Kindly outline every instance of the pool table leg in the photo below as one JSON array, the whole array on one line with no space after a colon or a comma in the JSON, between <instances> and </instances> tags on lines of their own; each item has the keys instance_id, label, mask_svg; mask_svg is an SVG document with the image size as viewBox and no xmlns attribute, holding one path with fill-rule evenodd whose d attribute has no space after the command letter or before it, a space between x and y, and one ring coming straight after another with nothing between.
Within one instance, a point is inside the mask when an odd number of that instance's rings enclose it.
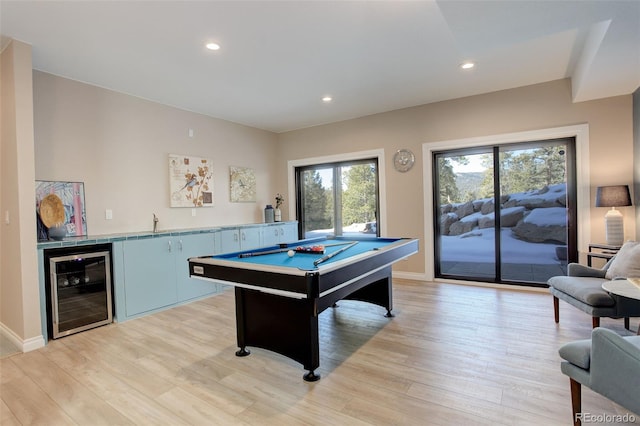
<instances>
[{"instance_id":1,"label":"pool table leg","mask_svg":"<svg viewBox=\"0 0 640 426\"><path fill-rule=\"evenodd\" d=\"M391 312L393 308L392 281L392 276L391 267L389 267L368 276L363 281L364 285L355 291L348 293L349 289L345 289L345 292L337 292L336 297L347 300L358 300L374 304L383 307L388 311L384 316L390 318L395 316Z\"/></svg>"},{"instance_id":2,"label":"pool table leg","mask_svg":"<svg viewBox=\"0 0 640 426\"><path fill-rule=\"evenodd\" d=\"M245 347L241 347L238 351L236 351L235 355L239 357L244 357L250 355L251 352Z\"/></svg>"},{"instance_id":3,"label":"pool table leg","mask_svg":"<svg viewBox=\"0 0 640 426\"><path fill-rule=\"evenodd\" d=\"M317 308L315 300L286 298L286 297L235 287L236 311L237 344L240 349L236 352L237 356L247 356L250 352L246 347L251 346L269 350L288 357L302 364L307 373L303 377L305 381L317 381L321 376L314 371L319 367L319 344Z\"/></svg>"},{"instance_id":4,"label":"pool table leg","mask_svg":"<svg viewBox=\"0 0 640 426\"><path fill-rule=\"evenodd\" d=\"M304 375L303 376L304 381L313 382L320 380L321 376L319 374L315 374L314 370L312 370L310 371Z\"/></svg>"}]
</instances>

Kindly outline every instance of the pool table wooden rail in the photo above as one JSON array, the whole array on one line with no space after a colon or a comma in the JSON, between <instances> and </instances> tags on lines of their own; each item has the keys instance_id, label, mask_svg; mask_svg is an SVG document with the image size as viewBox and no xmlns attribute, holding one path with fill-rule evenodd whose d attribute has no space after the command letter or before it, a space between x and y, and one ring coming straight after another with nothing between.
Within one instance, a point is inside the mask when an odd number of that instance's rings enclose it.
<instances>
[{"instance_id":1,"label":"pool table wooden rail","mask_svg":"<svg viewBox=\"0 0 640 426\"><path fill-rule=\"evenodd\" d=\"M283 266L257 263L239 263L230 257L202 256L189 259L189 273L192 278L208 280L233 286L253 289L259 291L297 298L317 298L327 294L335 287L340 286L363 275L388 266L417 252L418 248L418 241L414 239L398 239L392 243L376 250L372 250L343 259L320 265L312 270L307 270Z\"/></svg>"}]
</instances>

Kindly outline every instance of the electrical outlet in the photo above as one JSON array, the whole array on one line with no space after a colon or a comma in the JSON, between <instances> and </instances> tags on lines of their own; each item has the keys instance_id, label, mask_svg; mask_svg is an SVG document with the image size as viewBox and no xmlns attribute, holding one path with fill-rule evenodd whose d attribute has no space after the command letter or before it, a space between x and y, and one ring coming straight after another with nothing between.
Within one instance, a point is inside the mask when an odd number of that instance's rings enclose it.
<instances>
[{"instance_id":1,"label":"electrical outlet","mask_svg":"<svg viewBox=\"0 0 640 426\"><path fill-rule=\"evenodd\" d=\"M196 210L197 209L193 208L192 207L191 212L192 217L195 217L196 215Z\"/></svg>"},{"instance_id":2,"label":"electrical outlet","mask_svg":"<svg viewBox=\"0 0 640 426\"><path fill-rule=\"evenodd\" d=\"M105 219L108 220L112 220L113 218L113 213L111 209L106 209L105 212Z\"/></svg>"}]
</instances>

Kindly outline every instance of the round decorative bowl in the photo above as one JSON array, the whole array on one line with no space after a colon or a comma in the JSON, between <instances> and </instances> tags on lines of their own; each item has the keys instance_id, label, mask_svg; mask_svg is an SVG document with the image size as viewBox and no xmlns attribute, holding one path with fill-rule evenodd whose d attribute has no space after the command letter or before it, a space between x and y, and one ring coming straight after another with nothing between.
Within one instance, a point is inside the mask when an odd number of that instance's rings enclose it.
<instances>
[{"instance_id":1,"label":"round decorative bowl","mask_svg":"<svg viewBox=\"0 0 640 426\"><path fill-rule=\"evenodd\" d=\"M67 231L66 226L62 225L63 226L53 226L48 229L48 231L49 239L58 241L63 239L67 235Z\"/></svg>"}]
</instances>

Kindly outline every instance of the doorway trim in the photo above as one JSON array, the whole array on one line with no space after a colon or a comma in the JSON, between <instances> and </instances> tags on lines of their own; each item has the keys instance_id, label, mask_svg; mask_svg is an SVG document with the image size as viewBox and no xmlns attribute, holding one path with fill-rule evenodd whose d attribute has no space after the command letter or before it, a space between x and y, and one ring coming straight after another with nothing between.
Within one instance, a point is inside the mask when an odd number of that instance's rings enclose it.
<instances>
[{"instance_id":1,"label":"doorway trim","mask_svg":"<svg viewBox=\"0 0 640 426\"><path fill-rule=\"evenodd\" d=\"M288 194L289 200L296 200L296 196L295 173L296 167L301 167L320 164L350 161L373 158L377 158L378 163L379 199L379 207L380 211L377 220L381 236L386 236L387 226L386 191L385 156L384 149L374 149L370 150L307 158L290 160L287 162L288 184ZM290 218L296 218L296 202L290 202L288 214Z\"/></svg>"},{"instance_id":2,"label":"doorway trim","mask_svg":"<svg viewBox=\"0 0 640 426\"><path fill-rule=\"evenodd\" d=\"M577 218L578 224L577 234L578 239L577 246L579 251L586 251L590 237L590 204L589 145L589 124L576 125L528 131L442 141L426 142L422 144L423 165L424 211L424 227L425 279L432 282L435 276L434 265L434 252L433 209L432 152L452 149L467 148L489 145L500 145L537 140L543 140L570 137L575 137L576 151Z\"/></svg>"}]
</instances>

